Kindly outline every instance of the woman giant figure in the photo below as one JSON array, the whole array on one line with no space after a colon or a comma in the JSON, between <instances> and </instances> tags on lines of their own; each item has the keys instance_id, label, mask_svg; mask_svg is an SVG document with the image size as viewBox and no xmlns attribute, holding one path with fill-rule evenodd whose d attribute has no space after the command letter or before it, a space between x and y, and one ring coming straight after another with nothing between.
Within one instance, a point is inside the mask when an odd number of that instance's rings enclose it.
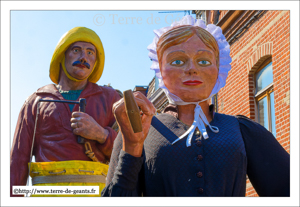
<instances>
[{"instance_id":1,"label":"woman giant figure","mask_svg":"<svg viewBox=\"0 0 300 207\"><path fill-rule=\"evenodd\" d=\"M166 94L171 105L166 108L164 113L154 116L156 110L150 101L143 95L139 93L134 94L136 101L142 112L143 131L139 133L133 133L126 113L123 99L114 104L114 112L120 128L120 132L115 141L105 188L102 192L102 196L245 196L247 174L255 189L260 196L289 196L289 155L281 146L269 131L260 125L243 116L236 116L214 113L213 105L209 105L208 100L222 88L225 84L231 62L229 46L220 28L214 25L206 25L200 20L196 20L189 16L185 16L180 22L176 22L169 27L154 31L156 35L152 44L148 46L149 55L153 62L151 69L155 70L160 82L160 86Z\"/></svg>"}]
</instances>

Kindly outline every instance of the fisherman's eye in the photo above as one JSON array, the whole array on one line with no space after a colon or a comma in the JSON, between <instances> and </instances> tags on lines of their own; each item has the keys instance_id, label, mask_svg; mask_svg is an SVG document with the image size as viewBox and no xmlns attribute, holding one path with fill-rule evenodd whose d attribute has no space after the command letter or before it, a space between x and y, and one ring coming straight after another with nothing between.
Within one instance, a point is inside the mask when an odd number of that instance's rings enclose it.
<instances>
[{"instance_id":1,"label":"fisherman's eye","mask_svg":"<svg viewBox=\"0 0 300 207\"><path fill-rule=\"evenodd\" d=\"M76 53L80 50L77 49L72 50Z\"/></svg>"},{"instance_id":2,"label":"fisherman's eye","mask_svg":"<svg viewBox=\"0 0 300 207\"><path fill-rule=\"evenodd\" d=\"M198 64L203 65L211 65L211 62L206 60L202 60L198 62Z\"/></svg>"},{"instance_id":3,"label":"fisherman's eye","mask_svg":"<svg viewBox=\"0 0 300 207\"><path fill-rule=\"evenodd\" d=\"M171 65L178 66L180 66L184 64L184 62L180 60L176 60L172 62Z\"/></svg>"},{"instance_id":4,"label":"fisherman's eye","mask_svg":"<svg viewBox=\"0 0 300 207\"><path fill-rule=\"evenodd\" d=\"M88 54L91 55L94 53L90 51L89 52L88 50Z\"/></svg>"}]
</instances>

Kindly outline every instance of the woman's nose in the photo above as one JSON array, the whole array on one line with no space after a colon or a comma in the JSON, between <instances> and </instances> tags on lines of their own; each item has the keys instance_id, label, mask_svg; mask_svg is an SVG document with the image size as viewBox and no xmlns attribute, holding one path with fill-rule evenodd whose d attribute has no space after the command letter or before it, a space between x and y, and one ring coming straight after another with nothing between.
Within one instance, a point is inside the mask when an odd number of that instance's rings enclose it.
<instances>
[{"instance_id":1,"label":"woman's nose","mask_svg":"<svg viewBox=\"0 0 300 207\"><path fill-rule=\"evenodd\" d=\"M199 73L198 72L198 71L195 64L192 62L190 62L187 66L186 71L185 69L185 73L191 75Z\"/></svg>"}]
</instances>

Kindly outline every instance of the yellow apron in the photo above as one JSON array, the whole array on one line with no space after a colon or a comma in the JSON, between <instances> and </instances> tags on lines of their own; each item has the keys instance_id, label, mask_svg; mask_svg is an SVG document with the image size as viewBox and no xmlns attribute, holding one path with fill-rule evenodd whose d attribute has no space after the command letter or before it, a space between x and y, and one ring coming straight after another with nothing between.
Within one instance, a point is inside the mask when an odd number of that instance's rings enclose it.
<instances>
[{"instance_id":1,"label":"yellow apron","mask_svg":"<svg viewBox=\"0 0 300 207\"><path fill-rule=\"evenodd\" d=\"M42 162L33 162L28 164L30 167L30 175L32 179L33 186L99 186L99 195L75 195L71 194L41 195L30 195L36 197L51 197L55 196L66 197L85 197L87 196L92 197L97 196L101 196L101 192L105 186L105 178L107 174L109 166L100 162L86 161L73 160L71 161L64 161ZM69 182L62 182L67 180ZM51 183L52 179L54 181Z\"/></svg>"}]
</instances>

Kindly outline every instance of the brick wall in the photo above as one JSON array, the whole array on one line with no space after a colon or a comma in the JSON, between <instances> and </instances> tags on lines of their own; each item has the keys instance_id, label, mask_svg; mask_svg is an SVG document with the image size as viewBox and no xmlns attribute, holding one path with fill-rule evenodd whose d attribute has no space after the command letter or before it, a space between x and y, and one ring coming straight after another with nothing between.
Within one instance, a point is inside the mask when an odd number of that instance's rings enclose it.
<instances>
[{"instance_id":1,"label":"brick wall","mask_svg":"<svg viewBox=\"0 0 300 207\"><path fill-rule=\"evenodd\" d=\"M276 133L276 138L288 153L290 150L290 106L289 102L290 96L290 48L290 18L289 11L266 11L262 16L251 25L244 34L239 37L231 46L232 68L228 76L226 85L218 94L218 112L233 115L241 114L255 120L256 114L255 110L254 87L254 82L253 75L261 62L267 58L272 56L273 76L273 82L275 105ZM247 191L246 196L258 196L248 179L247 181Z\"/></svg>"}]
</instances>

